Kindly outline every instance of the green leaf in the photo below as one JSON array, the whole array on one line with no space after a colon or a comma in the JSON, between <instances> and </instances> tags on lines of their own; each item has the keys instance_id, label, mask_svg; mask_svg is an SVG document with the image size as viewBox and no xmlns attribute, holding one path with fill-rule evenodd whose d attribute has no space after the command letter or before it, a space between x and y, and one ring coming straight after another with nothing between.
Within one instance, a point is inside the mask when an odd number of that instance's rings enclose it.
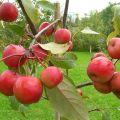
<instances>
[{"instance_id":1,"label":"green leaf","mask_svg":"<svg viewBox=\"0 0 120 120\"><path fill-rule=\"evenodd\" d=\"M27 106L24 105L20 103L16 100L15 96L10 96L9 99L10 105L12 108L13 109L19 111L25 118L25 113L27 110Z\"/></svg>"},{"instance_id":2,"label":"green leaf","mask_svg":"<svg viewBox=\"0 0 120 120\"><path fill-rule=\"evenodd\" d=\"M16 100L15 96L10 96L9 99L10 105L14 110L18 110L20 103Z\"/></svg>"},{"instance_id":3,"label":"green leaf","mask_svg":"<svg viewBox=\"0 0 120 120\"><path fill-rule=\"evenodd\" d=\"M108 35L107 40L107 46L111 38L115 37L120 34L119 33L118 31L113 31L115 32L112 32Z\"/></svg>"},{"instance_id":4,"label":"green leaf","mask_svg":"<svg viewBox=\"0 0 120 120\"><path fill-rule=\"evenodd\" d=\"M53 11L54 9L54 4L49 1L45 0L38 0L36 4L38 6L46 10L48 10Z\"/></svg>"},{"instance_id":5,"label":"green leaf","mask_svg":"<svg viewBox=\"0 0 120 120\"><path fill-rule=\"evenodd\" d=\"M38 24L40 21L40 14L37 8L36 9L31 0L21 0L23 5L25 9L25 10L32 21L36 24Z\"/></svg>"},{"instance_id":6,"label":"green leaf","mask_svg":"<svg viewBox=\"0 0 120 120\"><path fill-rule=\"evenodd\" d=\"M102 115L102 120L110 120L110 116L108 112L103 112Z\"/></svg>"},{"instance_id":7,"label":"green leaf","mask_svg":"<svg viewBox=\"0 0 120 120\"><path fill-rule=\"evenodd\" d=\"M75 67L76 66L76 62L77 58L75 54L71 52L68 52L63 55L61 56L52 56L51 55L50 60L52 63L53 64L56 66L66 69L70 69Z\"/></svg>"},{"instance_id":8,"label":"green leaf","mask_svg":"<svg viewBox=\"0 0 120 120\"><path fill-rule=\"evenodd\" d=\"M16 34L20 36L22 36L24 33L24 27L20 26L17 24L10 24L8 25L7 26L8 30L9 29Z\"/></svg>"},{"instance_id":9,"label":"green leaf","mask_svg":"<svg viewBox=\"0 0 120 120\"><path fill-rule=\"evenodd\" d=\"M114 15L112 22L113 20L113 26L116 32L117 31L119 34L120 32L120 21L119 23L120 19L120 5L116 5L113 7Z\"/></svg>"},{"instance_id":10,"label":"green leaf","mask_svg":"<svg viewBox=\"0 0 120 120\"><path fill-rule=\"evenodd\" d=\"M47 95L49 99L50 102L55 109L56 111L60 112L61 116L62 116L67 119L70 120L89 120L88 115L88 111L85 105L84 104L83 100L78 93L75 88L68 80L64 78L64 80L56 87L52 89L46 89Z\"/></svg>"},{"instance_id":11,"label":"green leaf","mask_svg":"<svg viewBox=\"0 0 120 120\"><path fill-rule=\"evenodd\" d=\"M60 120L69 120L63 117L60 117Z\"/></svg>"},{"instance_id":12,"label":"green leaf","mask_svg":"<svg viewBox=\"0 0 120 120\"><path fill-rule=\"evenodd\" d=\"M64 44L59 44L52 42L45 44L39 44L43 49L48 50L53 54L61 54L65 53L68 49L69 48L69 44L68 43Z\"/></svg>"}]
</instances>

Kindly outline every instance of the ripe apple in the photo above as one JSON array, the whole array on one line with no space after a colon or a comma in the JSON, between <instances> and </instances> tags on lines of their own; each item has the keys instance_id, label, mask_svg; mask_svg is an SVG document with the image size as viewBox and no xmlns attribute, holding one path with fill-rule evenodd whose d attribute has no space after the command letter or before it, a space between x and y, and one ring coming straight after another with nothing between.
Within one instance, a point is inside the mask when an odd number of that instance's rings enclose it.
<instances>
[{"instance_id":1,"label":"ripe apple","mask_svg":"<svg viewBox=\"0 0 120 120\"><path fill-rule=\"evenodd\" d=\"M51 27L47 30L46 30L44 34L47 36L53 35L52 34L54 30L53 26ZM48 22L44 22L40 25L39 30L40 31L45 28L49 25L51 24Z\"/></svg>"},{"instance_id":2,"label":"ripe apple","mask_svg":"<svg viewBox=\"0 0 120 120\"><path fill-rule=\"evenodd\" d=\"M36 44L32 46L32 50L33 52L35 57L37 58L37 57L42 61L48 56L48 52L40 47L38 44Z\"/></svg>"},{"instance_id":3,"label":"ripe apple","mask_svg":"<svg viewBox=\"0 0 120 120\"><path fill-rule=\"evenodd\" d=\"M116 59L120 59L120 38L113 38L109 41L108 46L108 52L110 57Z\"/></svg>"},{"instance_id":4,"label":"ripe apple","mask_svg":"<svg viewBox=\"0 0 120 120\"><path fill-rule=\"evenodd\" d=\"M93 84L96 90L102 93L106 94L111 92L110 82L109 84L109 82L103 83L95 82L94 80Z\"/></svg>"},{"instance_id":5,"label":"ripe apple","mask_svg":"<svg viewBox=\"0 0 120 120\"><path fill-rule=\"evenodd\" d=\"M5 48L3 52L2 59L3 57L3 62L8 66L13 68L17 68L21 66L26 62L27 58L25 54L25 49L20 45L15 45L11 44L6 47Z\"/></svg>"},{"instance_id":6,"label":"ripe apple","mask_svg":"<svg viewBox=\"0 0 120 120\"><path fill-rule=\"evenodd\" d=\"M71 34L69 30L67 29L61 28L57 30L56 31L54 35L55 41L55 43L62 44L69 42L71 39Z\"/></svg>"},{"instance_id":7,"label":"ripe apple","mask_svg":"<svg viewBox=\"0 0 120 120\"><path fill-rule=\"evenodd\" d=\"M111 88L112 91L115 92L120 92L120 72L115 72L115 73L112 78L110 82Z\"/></svg>"},{"instance_id":8,"label":"ripe apple","mask_svg":"<svg viewBox=\"0 0 120 120\"><path fill-rule=\"evenodd\" d=\"M0 6L0 19L6 22L12 22L16 20L18 16L18 10L15 5L9 2L4 2L6 3L2 3Z\"/></svg>"},{"instance_id":9,"label":"ripe apple","mask_svg":"<svg viewBox=\"0 0 120 120\"><path fill-rule=\"evenodd\" d=\"M33 103L38 102L42 95L42 90L43 92L42 87L42 85L40 81L35 77L27 76L22 76L18 78L13 88L13 91L15 96L17 100L23 104L29 104Z\"/></svg>"},{"instance_id":10,"label":"ripe apple","mask_svg":"<svg viewBox=\"0 0 120 120\"><path fill-rule=\"evenodd\" d=\"M77 93L78 92L80 96L83 96L83 92L79 89L77 89Z\"/></svg>"},{"instance_id":11,"label":"ripe apple","mask_svg":"<svg viewBox=\"0 0 120 120\"><path fill-rule=\"evenodd\" d=\"M18 77L18 76L15 72L8 70L4 71L2 74L1 72L0 79L0 92L7 96L12 96L13 94L13 87Z\"/></svg>"},{"instance_id":12,"label":"ripe apple","mask_svg":"<svg viewBox=\"0 0 120 120\"><path fill-rule=\"evenodd\" d=\"M71 51L73 47L73 44L71 40L70 40L68 44L69 44L69 47L67 51Z\"/></svg>"},{"instance_id":13,"label":"ripe apple","mask_svg":"<svg viewBox=\"0 0 120 120\"><path fill-rule=\"evenodd\" d=\"M104 53L100 52L97 52L99 53L95 53L92 57L91 60L92 60L97 57L106 57L107 59L107 57Z\"/></svg>"},{"instance_id":14,"label":"ripe apple","mask_svg":"<svg viewBox=\"0 0 120 120\"><path fill-rule=\"evenodd\" d=\"M56 67L52 66L49 67L45 69L41 72L40 79L46 87L51 88L52 88L58 85L63 79L63 75L60 69Z\"/></svg>"},{"instance_id":15,"label":"ripe apple","mask_svg":"<svg viewBox=\"0 0 120 120\"><path fill-rule=\"evenodd\" d=\"M89 77L92 81L101 82L99 83L104 83L110 81L110 80L112 77L114 73L115 69L114 65L113 65L112 61L111 61L108 59L104 57L98 57L96 58L91 61L90 62L87 68L87 73Z\"/></svg>"}]
</instances>

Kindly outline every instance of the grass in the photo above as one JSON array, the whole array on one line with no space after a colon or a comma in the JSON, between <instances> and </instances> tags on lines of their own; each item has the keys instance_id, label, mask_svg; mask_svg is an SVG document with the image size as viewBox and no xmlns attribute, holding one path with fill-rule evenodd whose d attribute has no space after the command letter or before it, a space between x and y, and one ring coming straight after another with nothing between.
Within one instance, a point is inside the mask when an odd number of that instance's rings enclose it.
<instances>
[{"instance_id":1,"label":"grass","mask_svg":"<svg viewBox=\"0 0 120 120\"><path fill-rule=\"evenodd\" d=\"M89 114L90 118L90 120L101 120L102 118L102 113L104 110L108 112L110 112L109 113L111 120L119 120L120 118L120 111L113 108L116 108L120 106L120 100L113 95L112 93L108 94L102 94L96 91L93 87L94 86L89 86L81 89L83 92L84 96L88 96L87 97L85 100L86 103L89 109L99 108L103 108L103 111L101 112L94 111ZM29 108L28 112L26 114L26 118L23 117L19 112L12 110L9 104L8 98L0 94L0 120L53 120L54 118L54 111L48 102L46 100L38 102L40 103L30 105ZM78 52L75 53L78 57L77 65L74 69L70 70L69 71L69 76L74 80L75 84L79 84L88 81L90 81L86 74L86 69L91 56L90 55L90 54L86 52L76 53ZM0 72L4 71L4 70L8 68L2 63L0 65ZM119 62L117 65L117 71L119 71L120 70L119 66Z\"/></svg>"}]
</instances>

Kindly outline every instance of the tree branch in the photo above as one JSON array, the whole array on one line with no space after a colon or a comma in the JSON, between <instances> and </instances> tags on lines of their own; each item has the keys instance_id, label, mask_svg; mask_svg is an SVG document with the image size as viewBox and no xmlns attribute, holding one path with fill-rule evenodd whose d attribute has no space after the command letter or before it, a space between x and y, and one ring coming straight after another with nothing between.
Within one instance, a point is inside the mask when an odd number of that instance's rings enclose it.
<instances>
[{"instance_id":1,"label":"tree branch","mask_svg":"<svg viewBox=\"0 0 120 120\"><path fill-rule=\"evenodd\" d=\"M27 14L25 10L21 0L17 0L21 8L26 19L28 23L33 34L34 35L38 34L37 33L37 31L33 23Z\"/></svg>"},{"instance_id":2,"label":"tree branch","mask_svg":"<svg viewBox=\"0 0 120 120\"><path fill-rule=\"evenodd\" d=\"M63 22L63 26L65 29L66 25L66 22L68 10L69 2L69 0L66 0L65 9L64 9Z\"/></svg>"},{"instance_id":3,"label":"tree branch","mask_svg":"<svg viewBox=\"0 0 120 120\"><path fill-rule=\"evenodd\" d=\"M93 82L86 82L82 84L76 86L76 88L81 88L87 86L93 85Z\"/></svg>"},{"instance_id":4,"label":"tree branch","mask_svg":"<svg viewBox=\"0 0 120 120\"><path fill-rule=\"evenodd\" d=\"M40 31L34 36L34 39L30 45L29 49L31 49L32 45L36 42L37 38L38 40L42 34L52 26L61 21L61 19L56 19L55 21Z\"/></svg>"}]
</instances>

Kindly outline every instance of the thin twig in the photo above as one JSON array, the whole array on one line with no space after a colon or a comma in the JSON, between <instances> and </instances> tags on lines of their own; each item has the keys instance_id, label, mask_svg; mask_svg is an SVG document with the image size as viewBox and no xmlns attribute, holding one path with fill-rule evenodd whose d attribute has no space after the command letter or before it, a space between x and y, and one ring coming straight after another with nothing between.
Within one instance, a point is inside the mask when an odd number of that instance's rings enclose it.
<instances>
[{"instance_id":1,"label":"thin twig","mask_svg":"<svg viewBox=\"0 0 120 120\"><path fill-rule=\"evenodd\" d=\"M44 32L57 23L61 21L60 19L56 19L55 21L40 31L34 36L34 39L30 45L29 49L31 49L33 45L36 41L39 37L40 39L40 37Z\"/></svg>"},{"instance_id":2,"label":"thin twig","mask_svg":"<svg viewBox=\"0 0 120 120\"><path fill-rule=\"evenodd\" d=\"M86 82L82 84L76 86L76 88L81 88L87 86L93 85L93 82Z\"/></svg>"},{"instance_id":3,"label":"thin twig","mask_svg":"<svg viewBox=\"0 0 120 120\"><path fill-rule=\"evenodd\" d=\"M65 29L66 25L66 22L68 10L69 4L69 0L66 0L65 9L64 9L63 22L63 26Z\"/></svg>"},{"instance_id":4,"label":"thin twig","mask_svg":"<svg viewBox=\"0 0 120 120\"><path fill-rule=\"evenodd\" d=\"M114 63L115 66L119 60L118 58Z\"/></svg>"}]
</instances>

